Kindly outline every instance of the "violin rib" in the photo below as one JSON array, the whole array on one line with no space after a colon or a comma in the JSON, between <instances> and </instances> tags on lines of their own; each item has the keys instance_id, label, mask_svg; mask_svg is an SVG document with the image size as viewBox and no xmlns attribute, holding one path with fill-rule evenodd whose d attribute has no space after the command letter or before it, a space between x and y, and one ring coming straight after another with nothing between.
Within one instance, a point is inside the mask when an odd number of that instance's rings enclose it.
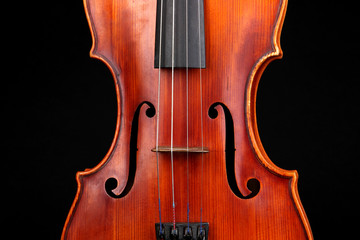
<instances>
[{"instance_id":1,"label":"violin rib","mask_svg":"<svg viewBox=\"0 0 360 240\"><path fill-rule=\"evenodd\" d=\"M256 97L258 85L262 74L265 69L270 62L276 59L282 58L283 53L281 49L280 42L281 31L285 16L288 0L283 0L273 35L273 41L274 51L266 54L260 59L254 67L252 72L250 75L246 93L246 105L247 107L246 112L249 134L253 147L259 159L268 170L283 177L291 179L290 180L289 188L295 205L299 213L299 215L303 223L308 239L313 239L311 227L301 202L297 187L298 179L298 174L296 170L288 170L282 169L277 166L271 161L262 145L257 127L256 114Z\"/></svg>"},{"instance_id":2,"label":"violin rib","mask_svg":"<svg viewBox=\"0 0 360 240\"><path fill-rule=\"evenodd\" d=\"M93 42L89 56L100 60L107 65L114 79L117 99L117 123L113 141L107 154L97 166L77 173L76 178L78 189L63 229L61 239L134 239L159 239L156 235L159 231L159 213L158 182L161 195L161 218L167 227L173 220L170 155L173 154L176 213L176 223L185 229L188 217L193 226L201 226L201 221L207 224L208 231L206 236L207 240L244 239L313 239L311 228L297 190L298 173L294 170L285 170L278 167L269 159L261 143L256 120L256 94L261 75L270 62L281 57L280 36L288 0L203 0L206 68L201 69L202 87L199 86L199 68L188 69L189 100L188 115L186 109L186 69L179 68L174 70L174 145L170 150L170 119L172 70L167 68L161 69L160 104L157 110L159 69L154 68L156 30L156 12L160 0L83 0ZM159 147L155 147L157 126L159 130ZM186 121L188 117L190 134L186 136ZM201 126L204 133L202 146L200 132ZM188 212L187 199L190 207ZM189 176L187 185L187 171Z\"/></svg>"}]
</instances>

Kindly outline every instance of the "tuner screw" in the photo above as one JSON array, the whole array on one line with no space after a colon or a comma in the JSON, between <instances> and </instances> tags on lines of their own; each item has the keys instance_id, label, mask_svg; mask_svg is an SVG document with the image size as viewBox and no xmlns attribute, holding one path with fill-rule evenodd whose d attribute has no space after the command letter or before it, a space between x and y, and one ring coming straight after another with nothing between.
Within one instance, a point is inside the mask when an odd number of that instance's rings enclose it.
<instances>
[{"instance_id":1,"label":"tuner screw","mask_svg":"<svg viewBox=\"0 0 360 240\"><path fill-rule=\"evenodd\" d=\"M171 229L170 238L171 240L175 240L178 239L179 234L178 233L178 229L177 228L173 228Z\"/></svg>"},{"instance_id":2,"label":"tuner screw","mask_svg":"<svg viewBox=\"0 0 360 240\"><path fill-rule=\"evenodd\" d=\"M206 239L205 236L205 230L203 228L199 228L197 240L205 240Z\"/></svg>"},{"instance_id":3,"label":"tuner screw","mask_svg":"<svg viewBox=\"0 0 360 240\"><path fill-rule=\"evenodd\" d=\"M191 227L187 227L185 228L184 239L187 240L192 240L192 231Z\"/></svg>"},{"instance_id":4,"label":"tuner screw","mask_svg":"<svg viewBox=\"0 0 360 240\"><path fill-rule=\"evenodd\" d=\"M165 239L165 233L163 225L159 230L159 239L163 239L161 240Z\"/></svg>"}]
</instances>

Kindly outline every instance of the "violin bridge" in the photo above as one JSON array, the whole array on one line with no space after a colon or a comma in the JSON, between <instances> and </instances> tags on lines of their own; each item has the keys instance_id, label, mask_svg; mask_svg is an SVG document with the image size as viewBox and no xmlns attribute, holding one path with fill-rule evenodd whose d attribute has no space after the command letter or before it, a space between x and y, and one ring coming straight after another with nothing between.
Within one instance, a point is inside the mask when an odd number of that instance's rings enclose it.
<instances>
[{"instance_id":1,"label":"violin bridge","mask_svg":"<svg viewBox=\"0 0 360 240\"><path fill-rule=\"evenodd\" d=\"M186 152L193 153L207 153L209 152L209 148L207 147L174 147L172 148L168 146L158 146L156 149L156 147L150 150L153 152L156 152L165 153L173 151L171 152L188 153Z\"/></svg>"}]
</instances>

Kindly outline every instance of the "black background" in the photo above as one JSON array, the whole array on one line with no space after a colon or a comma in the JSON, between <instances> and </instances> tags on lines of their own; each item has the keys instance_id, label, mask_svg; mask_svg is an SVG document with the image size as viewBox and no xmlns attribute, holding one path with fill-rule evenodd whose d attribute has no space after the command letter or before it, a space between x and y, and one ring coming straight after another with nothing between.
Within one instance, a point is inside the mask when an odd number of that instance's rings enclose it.
<instances>
[{"instance_id":1,"label":"black background","mask_svg":"<svg viewBox=\"0 0 360 240\"><path fill-rule=\"evenodd\" d=\"M40 239L59 239L63 225L76 192L75 175L77 171L93 167L105 156L114 135L116 116L116 105L114 84L110 72L104 64L89 57L91 37L81 0L69 1L35 1L17 2L9 8L3 8L3 41L2 86L3 94L3 136L2 181L2 197L5 201L2 206L2 218L12 239L19 239L31 236ZM360 192L357 177L359 134L359 95L358 56L360 52L357 2L341 1L311 1L290 0L280 41L285 57L270 64L264 73L258 89L257 109L259 130L266 151L275 164L286 169L297 169L300 176L298 186L301 199L309 219L315 239L349 239L355 237L358 229L358 200Z\"/></svg>"}]
</instances>

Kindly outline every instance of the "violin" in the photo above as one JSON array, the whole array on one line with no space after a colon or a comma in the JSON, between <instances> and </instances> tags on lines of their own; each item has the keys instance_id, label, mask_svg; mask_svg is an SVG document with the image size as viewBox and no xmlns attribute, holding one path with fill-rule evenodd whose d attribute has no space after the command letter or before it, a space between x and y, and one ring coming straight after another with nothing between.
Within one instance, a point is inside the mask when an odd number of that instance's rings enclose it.
<instances>
[{"instance_id":1,"label":"violin","mask_svg":"<svg viewBox=\"0 0 360 240\"><path fill-rule=\"evenodd\" d=\"M62 239L152 239L156 240L185 239L189 240L256 239L313 239L309 222L300 200L297 188L298 174L296 170L285 170L278 167L269 159L261 143L256 122L256 96L258 83L265 68L272 60L281 58L280 35L288 0L83 0L93 42L89 56L100 60L108 66L114 79L117 97L117 124L114 138L108 153L96 167L76 173L78 189L63 229Z\"/></svg>"}]
</instances>

